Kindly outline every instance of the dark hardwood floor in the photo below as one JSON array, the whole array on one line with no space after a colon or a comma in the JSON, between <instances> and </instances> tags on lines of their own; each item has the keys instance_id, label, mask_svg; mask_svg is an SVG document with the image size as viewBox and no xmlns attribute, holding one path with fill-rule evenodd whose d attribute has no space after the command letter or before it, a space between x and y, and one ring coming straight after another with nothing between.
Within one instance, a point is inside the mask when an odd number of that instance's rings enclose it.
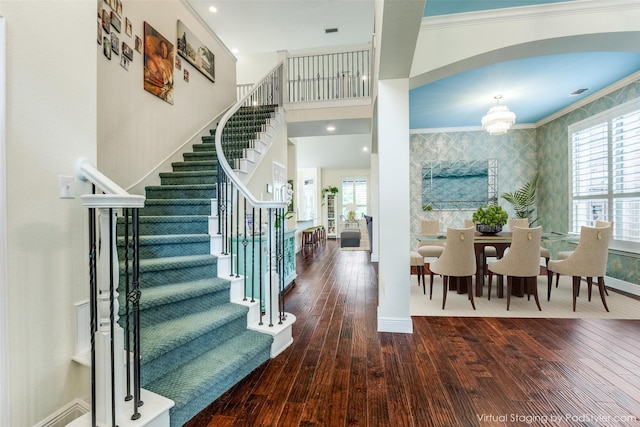
<instances>
[{"instance_id":1,"label":"dark hardwood floor","mask_svg":"<svg viewBox=\"0 0 640 427\"><path fill-rule=\"evenodd\" d=\"M286 297L286 310L298 317L293 329L294 341L291 347L259 368L186 424L190 427L247 426L566 426L640 426L640 321L604 320L414 317L414 334L377 333L377 287L375 266L368 262L369 253L354 251L342 252L335 241L329 241L325 247L305 256L298 255L298 279Z\"/></svg>"}]
</instances>

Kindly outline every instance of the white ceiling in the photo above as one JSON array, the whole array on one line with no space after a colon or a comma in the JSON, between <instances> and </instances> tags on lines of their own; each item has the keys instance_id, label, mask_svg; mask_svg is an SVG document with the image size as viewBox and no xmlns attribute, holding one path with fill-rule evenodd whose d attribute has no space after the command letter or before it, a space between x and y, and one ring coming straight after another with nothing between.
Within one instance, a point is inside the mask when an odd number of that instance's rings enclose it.
<instances>
[{"instance_id":1,"label":"white ceiling","mask_svg":"<svg viewBox=\"0 0 640 427\"><path fill-rule=\"evenodd\" d=\"M187 0L202 19L207 23L230 50L238 49L237 56L286 50L290 52L298 50L310 50L338 46L361 45L371 42L373 35L374 9L374 0ZM327 34L324 29L337 28L337 32ZM217 8L217 13L211 13L208 8L213 5Z\"/></svg>"},{"instance_id":2,"label":"white ceiling","mask_svg":"<svg viewBox=\"0 0 640 427\"><path fill-rule=\"evenodd\" d=\"M577 100L568 96L568 92L580 88L590 88L583 97L602 87L612 83L640 68L640 42L633 48L618 47L618 53L606 52L603 48L589 52L533 58L488 66L412 88L410 95L411 129L476 126L487 108L486 104L478 108L478 99L468 98L486 92L486 76L491 76L494 84L496 75L512 86L525 74L532 83L528 93L520 93L518 100L503 99L517 114L517 125L521 119L534 121ZM294 53L298 50L310 51L337 46L360 46L371 42L374 29L374 0L185 0L229 49L238 48L237 56L284 50ZM370 141L370 130L354 131L352 126L370 128L371 123L344 121L331 137L325 129L326 122L310 122L289 124L289 134L298 147L299 167L348 168L368 168L369 164L361 160L365 134ZM384 3L383 29L376 29L386 35L378 51L388 65L386 72L394 74L394 67L414 55L409 38L414 37L413 21L423 19L415 10L424 7L424 0L388 1ZM574 1L554 0L427 0L424 16L447 14L474 13L482 10L517 6L554 8ZM325 28L338 28L338 33L325 34ZM395 25L388 32L386 23L396 20ZM219 11L214 14L207 10L213 4ZM385 38L393 41L385 52ZM404 9L413 8L409 20ZM589 3L591 0L575 0L575 3ZM401 55L398 61L391 60L395 55ZM548 88L542 96L539 88ZM570 70L564 74L556 70Z\"/></svg>"}]
</instances>

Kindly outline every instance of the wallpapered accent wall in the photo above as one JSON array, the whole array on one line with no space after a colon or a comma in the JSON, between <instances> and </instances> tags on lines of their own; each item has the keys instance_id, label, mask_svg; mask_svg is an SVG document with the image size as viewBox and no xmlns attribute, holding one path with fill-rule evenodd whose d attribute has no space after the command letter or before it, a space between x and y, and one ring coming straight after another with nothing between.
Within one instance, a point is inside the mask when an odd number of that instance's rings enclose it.
<instances>
[{"instance_id":1,"label":"wallpapered accent wall","mask_svg":"<svg viewBox=\"0 0 640 427\"><path fill-rule=\"evenodd\" d=\"M439 219L442 231L449 227L462 227L465 219L471 218L472 210L423 211L421 206L422 194L422 169L425 162L447 160L485 160L491 158L498 158L498 194L513 191L530 179L536 170L540 171L537 193L537 207L539 222L544 231L566 232L568 228L568 126L620 104L640 97L640 82L639 80L554 120L536 129L514 129L502 136L490 136L485 131L412 134L410 138L410 176L412 251L417 247L417 237L420 232L420 219ZM607 272L609 276L640 285L640 255L610 251ZM575 247L563 242L544 244L552 251L552 259L559 250L571 250ZM510 205L500 197L499 203L513 217L514 213Z\"/></svg>"},{"instance_id":2,"label":"wallpapered accent wall","mask_svg":"<svg viewBox=\"0 0 640 427\"><path fill-rule=\"evenodd\" d=\"M537 158L540 169L540 178L538 184L538 211L541 218L540 223L544 230L551 230L563 232L568 231L568 199L569 195L568 168L568 126L616 106L640 97L640 82L634 82L622 88L584 106L558 118L536 129L536 139L538 146ZM636 284L640 284L640 274L638 258L637 254L626 254L615 251L610 251L608 260L607 275ZM553 253L559 250L570 250L574 248L560 244L548 245Z\"/></svg>"},{"instance_id":3,"label":"wallpapered accent wall","mask_svg":"<svg viewBox=\"0 0 640 427\"><path fill-rule=\"evenodd\" d=\"M484 131L435 133L412 134L410 138L410 187L411 205L410 209L412 240L412 249L417 248L417 237L420 231L420 219L439 219L442 231L449 227L463 227L464 219L470 219L477 206L473 209L423 211L421 203L422 197L422 172L424 164L432 161L471 160L485 161L491 158L497 159L498 177L498 194L513 190L522 185L537 171L535 129L511 130L507 135L493 136ZM505 208L511 216L515 216L510 204L499 198L499 204Z\"/></svg>"}]
</instances>

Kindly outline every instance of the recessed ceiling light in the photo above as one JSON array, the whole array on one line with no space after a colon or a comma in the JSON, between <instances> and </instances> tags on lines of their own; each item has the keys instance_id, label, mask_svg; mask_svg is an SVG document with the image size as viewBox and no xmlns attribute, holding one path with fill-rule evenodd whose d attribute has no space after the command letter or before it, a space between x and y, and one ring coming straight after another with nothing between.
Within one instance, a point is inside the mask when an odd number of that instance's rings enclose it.
<instances>
[{"instance_id":1,"label":"recessed ceiling light","mask_svg":"<svg viewBox=\"0 0 640 427\"><path fill-rule=\"evenodd\" d=\"M212 13L216 13L218 11L216 7L215 6L211 6L210 8L209 6L209 11Z\"/></svg>"},{"instance_id":2,"label":"recessed ceiling light","mask_svg":"<svg viewBox=\"0 0 640 427\"><path fill-rule=\"evenodd\" d=\"M326 128L327 131L335 131L335 126L334 126L330 124L328 124Z\"/></svg>"},{"instance_id":3,"label":"recessed ceiling light","mask_svg":"<svg viewBox=\"0 0 640 427\"><path fill-rule=\"evenodd\" d=\"M589 88L582 88L574 91L569 94L571 96L576 96L581 94L589 90Z\"/></svg>"},{"instance_id":4,"label":"recessed ceiling light","mask_svg":"<svg viewBox=\"0 0 640 427\"><path fill-rule=\"evenodd\" d=\"M369 151L368 150L368 147L363 147L362 151L365 152Z\"/></svg>"},{"instance_id":5,"label":"recessed ceiling light","mask_svg":"<svg viewBox=\"0 0 640 427\"><path fill-rule=\"evenodd\" d=\"M231 52L234 54L238 54L239 52L240 51L236 48L232 48Z\"/></svg>"}]
</instances>

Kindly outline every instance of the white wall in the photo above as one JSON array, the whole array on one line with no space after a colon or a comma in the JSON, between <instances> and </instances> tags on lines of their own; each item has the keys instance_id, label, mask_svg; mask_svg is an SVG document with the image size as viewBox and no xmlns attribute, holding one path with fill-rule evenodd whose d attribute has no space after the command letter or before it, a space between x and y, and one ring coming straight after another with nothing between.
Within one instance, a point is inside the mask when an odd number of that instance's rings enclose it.
<instances>
[{"instance_id":1,"label":"white wall","mask_svg":"<svg viewBox=\"0 0 640 427\"><path fill-rule=\"evenodd\" d=\"M58 175L74 175L75 160L81 156L96 162L96 2L79 1L0 1L0 15L5 16L7 29L6 166L7 208L7 244L8 320L10 330L8 355L10 390L10 413L2 415L8 420L7 426L32 426L88 390L88 372L71 361L74 349L75 333L73 303L87 295L86 236L86 213L78 199L59 199L58 194ZM76 194L87 188L76 183Z\"/></svg>"},{"instance_id":2,"label":"white wall","mask_svg":"<svg viewBox=\"0 0 640 427\"><path fill-rule=\"evenodd\" d=\"M177 19L181 20L194 35L215 54L215 84L180 56L182 69L174 69L173 106L143 89L143 54L134 50L134 58L127 71L120 64L120 56L113 55L109 61L102 52L102 47L94 41L98 67L98 168L125 189L136 183L184 143L198 130L236 100L235 60L186 8L181 1L139 1L123 0L123 30L118 35L121 43L125 42L133 48L136 34L143 39L145 21L174 44L174 50L177 56ZM124 32L124 17L128 17L132 23L133 34L131 38ZM189 82L184 81L183 72L186 68L189 72Z\"/></svg>"},{"instance_id":3,"label":"white wall","mask_svg":"<svg viewBox=\"0 0 640 427\"><path fill-rule=\"evenodd\" d=\"M277 65L278 61L278 55L275 51L271 53L266 53L250 55L238 55L237 60L237 73L236 75L238 84L254 84L261 80L265 75Z\"/></svg>"}]
</instances>

